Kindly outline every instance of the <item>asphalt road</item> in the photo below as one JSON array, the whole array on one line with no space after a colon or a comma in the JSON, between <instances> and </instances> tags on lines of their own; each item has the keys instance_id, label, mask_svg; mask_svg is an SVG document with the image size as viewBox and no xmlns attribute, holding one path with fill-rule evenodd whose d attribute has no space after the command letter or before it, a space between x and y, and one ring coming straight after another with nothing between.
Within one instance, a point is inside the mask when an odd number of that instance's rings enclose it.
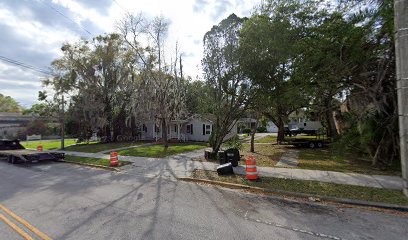
<instances>
[{"instance_id":1,"label":"asphalt road","mask_svg":"<svg viewBox=\"0 0 408 240\"><path fill-rule=\"evenodd\" d=\"M394 215L377 212L287 201L209 186L176 181L169 170L155 168L155 174L150 174L149 169L135 167L124 173L117 173L62 163L50 163L34 164L29 166L13 165L0 161L0 203L53 239L175 239L179 240L190 239L406 239L408 232L408 218L404 216ZM4 222L0 221L0 239L23 239L17 233L9 228Z\"/></svg>"}]
</instances>

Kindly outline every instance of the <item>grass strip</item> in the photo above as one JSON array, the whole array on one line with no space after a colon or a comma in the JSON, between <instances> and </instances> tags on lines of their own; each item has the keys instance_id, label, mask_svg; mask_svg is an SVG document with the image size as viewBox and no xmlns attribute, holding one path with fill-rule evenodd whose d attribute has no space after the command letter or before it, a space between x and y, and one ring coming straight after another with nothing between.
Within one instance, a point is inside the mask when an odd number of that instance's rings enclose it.
<instances>
[{"instance_id":1,"label":"grass strip","mask_svg":"<svg viewBox=\"0 0 408 240\"><path fill-rule=\"evenodd\" d=\"M30 141L26 141L20 142L25 148L34 149L36 149L39 145L43 146L43 149L46 150L51 150L60 149L61 147L61 140L59 139L55 139L57 140L46 140ZM72 145L76 143L76 139L65 139L64 141L64 145L67 146Z\"/></svg>"},{"instance_id":2,"label":"grass strip","mask_svg":"<svg viewBox=\"0 0 408 240\"><path fill-rule=\"evenodd\" d=\"M91 165L106 167L110 167L110 161L109 159L95 158L86 157L70 156L66 155L64 160L75 163L88 164L93 164ZM132 162L119 160L119 167L130 164Z\"/></svg>"},{"instance_id":3,"label":"grass strip","mask_svg":"<svg viewBox=\"0 0 408 240\"><path fill-rule=\"evenodd\" d=\"M272 135L259 139L253 141L256 143L276 143L277 141L277 136L270 136Z\"/></svg>"},{"instance_id":4,"label":"grass strip","mask_svg":"<svg viewBox=\"0 0 408 240\"><path fill-rule=\"evenodd\" d=\"M83 143L70 146L65 148L66 151L84 152L89 153L93 153L110 150L110 149L114 149L118 148L125 147L137 146L141 144L141 142L121 142L105 143L92 142L88 143Z\"/></svg>"},{"instance_id":5,"label":"grass strip","mask_svg":"<svg viewBox=\"0 0 408 240\"><path fill-rule=\"evenodd\" d=\"M298 168L304 169L315 170L329 171L344 172L349 172L373 175L395 175L400 176L401 174L400 170L397 166L393 166L383 170L374 168L371 166L371 162L367 159L363 159L359 157L352 154L337 154L334 150L330 149L303 149L299 150L298 163L299 161Z\"/></svg>"},{"instance_id":6,"label":"grass strip","mask_svg":"<svg viewBox=\"0 0 408 240\"><path fill-rule=\"evenodd\" d=\"M258 181L249 181L244 178L244 176L239 175L219 176L216 171L202 170L195 170L192 174L192 178L202 179L225 182L269 189L316 195L339 198L358 200L381 203L402 205L407 207L408 203L408 200L402 192L403 191L358 186L329 183L325 183L317 181L287 179L267 177L263 177Z\"/></svg>"},{"instance_id":7,"label":"grass strip","mask_svg":"<svg viewBox=\"0 0 408 240\"><path fill-rule=\"evenodd\" d=\"M207 147L207 144L203 143L193 143L195 144L187 143L176 143L174 144L169 144L169 146L167 150L165 149L163 145L154 145L141 147L130 149L123 150L118 152L119 155L134 156L146 157L159 158L163 158L169 156L183 153L200 149Z\"/></svg>"}]
</instances>

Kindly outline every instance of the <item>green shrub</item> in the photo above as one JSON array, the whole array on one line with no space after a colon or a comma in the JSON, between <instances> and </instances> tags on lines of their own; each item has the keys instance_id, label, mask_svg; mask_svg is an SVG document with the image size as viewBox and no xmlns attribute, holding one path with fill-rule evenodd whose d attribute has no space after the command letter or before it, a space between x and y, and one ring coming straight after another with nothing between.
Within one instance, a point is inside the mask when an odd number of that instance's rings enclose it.
<instances>
[{"instance_id":1,"label":"green shrub","mask_svg":"<svg viewBox=\"0 0 408 240\"><path fill-rule=\"evenodd\" d=\"M228 148L235 148L241 150L242 148L242 143L239 139L238 135L235 135L235 136L228 140L229 141L224 142L223 147Z\"/></svg>"},{"instance_id":2,"label":"green shrub","mask_svg":"<svg viewBox=\"0 0 408 240\"><path fill-rule=\"evenodd\" d=\"M246 128L242 130L242 133L249 134L251 133L251 129L250 128Z\"/></svg>"},{"instance_id":3,"label":"green shrub","mask_svg":"<svg viewBox=\"0 0 408 240\"><path fill-rule=\"evenodd\" d=\"M257 132L259 133L263 133L267 131L266 127L262 126L261 126L257 128Z\"/></svg>"}]
</instances>

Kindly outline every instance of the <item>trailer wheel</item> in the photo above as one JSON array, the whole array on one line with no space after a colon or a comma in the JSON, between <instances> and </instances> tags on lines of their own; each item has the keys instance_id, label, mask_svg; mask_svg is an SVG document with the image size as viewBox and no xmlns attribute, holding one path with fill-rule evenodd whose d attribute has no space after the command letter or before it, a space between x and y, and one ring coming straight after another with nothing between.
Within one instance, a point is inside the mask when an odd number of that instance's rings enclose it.
<instances>
[{"instance_id":1,"label":"trailer wheel","mask_svg":"<svg viewBox=\"0 0 408 240\"><path fill-rule=\"evenodd\" d=\"M309 144L309 148L313 148L311 149L315 148L315 143L314 142L310 142Z\"/></svg>"},{"instance_id":2,"label":"trailer wheel","mask_svg":"<svg viewBox=\"0 0 408 240\"><path fill-rule=\"evenodd\" d=\"M322 142L318 142L317 145L318 148L322 148L323 147L323 143Z\"/></svg>"}]
</instances>

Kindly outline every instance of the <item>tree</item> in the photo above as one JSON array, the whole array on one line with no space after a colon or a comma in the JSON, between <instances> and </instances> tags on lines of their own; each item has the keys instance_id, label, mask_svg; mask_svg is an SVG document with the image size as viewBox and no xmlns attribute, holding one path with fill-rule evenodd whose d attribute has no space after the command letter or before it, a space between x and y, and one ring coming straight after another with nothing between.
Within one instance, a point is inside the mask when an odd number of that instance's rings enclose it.
<instances>
[{"instance_id":1,"label":"tree","mask_svg":"<svg viewBox=\"0 0 408 240\"><path fill-rule=\"evenodd\" d=\"M43 116L47 116L50 110L49 107L49 105L45 103L35 103L28 109L24 109L23 111L23 115L28 115Z\"/></svg>"},{"instance_id":2,"label":"tree","mask_svg":"<svg viewBox=\"0 0 408 240\"><path fill-rule=\"evenodd\" d=\"M146 19L142 14L135 15L129 14L118 24L118 28L122 35L128 47L131 48L137 61L141 62L141 88L138 105L138 109L143 111L143 118L157 121L161 126L165 148L168 148L167 130L169 122L174 119L180 119L186 113L185 108L185 102L186 82L183 77L182 68L182 58L176 43L175 58L168 61L165 54L165 46L168 28L170 22L162 16L156 17L151 20ZM148 41L147 45L143 46L143 39Z\"/></svg>"},{"instance_id":3,"label":"tree","mask_svg":"<svg viewBox=\"0 0 408 240\"><path fill-rule=\"evenodd\" d=\"M305 84L305 80L298 72L303 43L302 39L307 35L306 23L310 24L313 12L317 8L314 4L297 1L269 1L264 5L262 5L259 11L252 16L249 20L245 22L240 34L240 64L245 74L259 90L257 94L262 95L261 100L264 104L263 113L274 122L278 125L278 142L283 141L284 137L284 124L287 120L290 113L308 104L308 96L306 88L301 89Z\"/></svg>"},{"instance_id":4,"label":"tree","mask_svg":"<svg viewBox=\"0 0 408 240\"><path fill-rule=\"evenodd\" d=\"M123 47L123 40L119 34L110 34L108 35L95 37L92 42L86 41L81 41L75 44L66 44L61 48L64 54L62 58L55 60L52 64L54 71L55 77L46 81L46 84L53 86L56 93L54 97L54 101L64 101L59 99L65 95L70 95L70 108L74 108L71 112L77 120L84 124L85 132L103 132L105 141L116 141L121 129L116 126L120 126L126 119L124 112L128 110L130 100L135 92L136 81L134 69L137 64L134 60L131 52Z\"/></svg>"},{"instance_id":5,"label":"tree","mask_svg":"<svg viewBox=\"0 0 408 240\"><path fill-rule=\"evenodd\" d=\"M191 80L187 82L186 97L186 106L188 113L207 114L214 114L213 106L215 106L212 96L211 88L207 84L206 82L197 80L198 81L191 81Z\"/></svg>"},{"instance_id":6,"label":"tree","mask_svg":"<svg viewBox=\"0 0 408 240\"><path fill-rule=\"evenodd\" d=\"M4 96L4 95L0 93L0 112L21 112L22 110L22 108L12 97L8 96Z\"/></svg>"},{"instance_id":7,"label":"tree","mask_svg":"<svg viewBox=\"0 0 408 240\"><path fill-rule=\"evenodd\" d=\"M239 40L238 33L242 26L245 20L236 16L235 14L231 14L230 16L222 21L205 34L204 39L204 56L202 62L205 79L208 87L211 92L214 105L212 107L215 118L214 128L210 137L210 144L216 154L217 153L225 137L230 131L232 127L245 111L251 98L252 86L248 78L243 75L239 63Z\"/></svg>"}]
</instances>

